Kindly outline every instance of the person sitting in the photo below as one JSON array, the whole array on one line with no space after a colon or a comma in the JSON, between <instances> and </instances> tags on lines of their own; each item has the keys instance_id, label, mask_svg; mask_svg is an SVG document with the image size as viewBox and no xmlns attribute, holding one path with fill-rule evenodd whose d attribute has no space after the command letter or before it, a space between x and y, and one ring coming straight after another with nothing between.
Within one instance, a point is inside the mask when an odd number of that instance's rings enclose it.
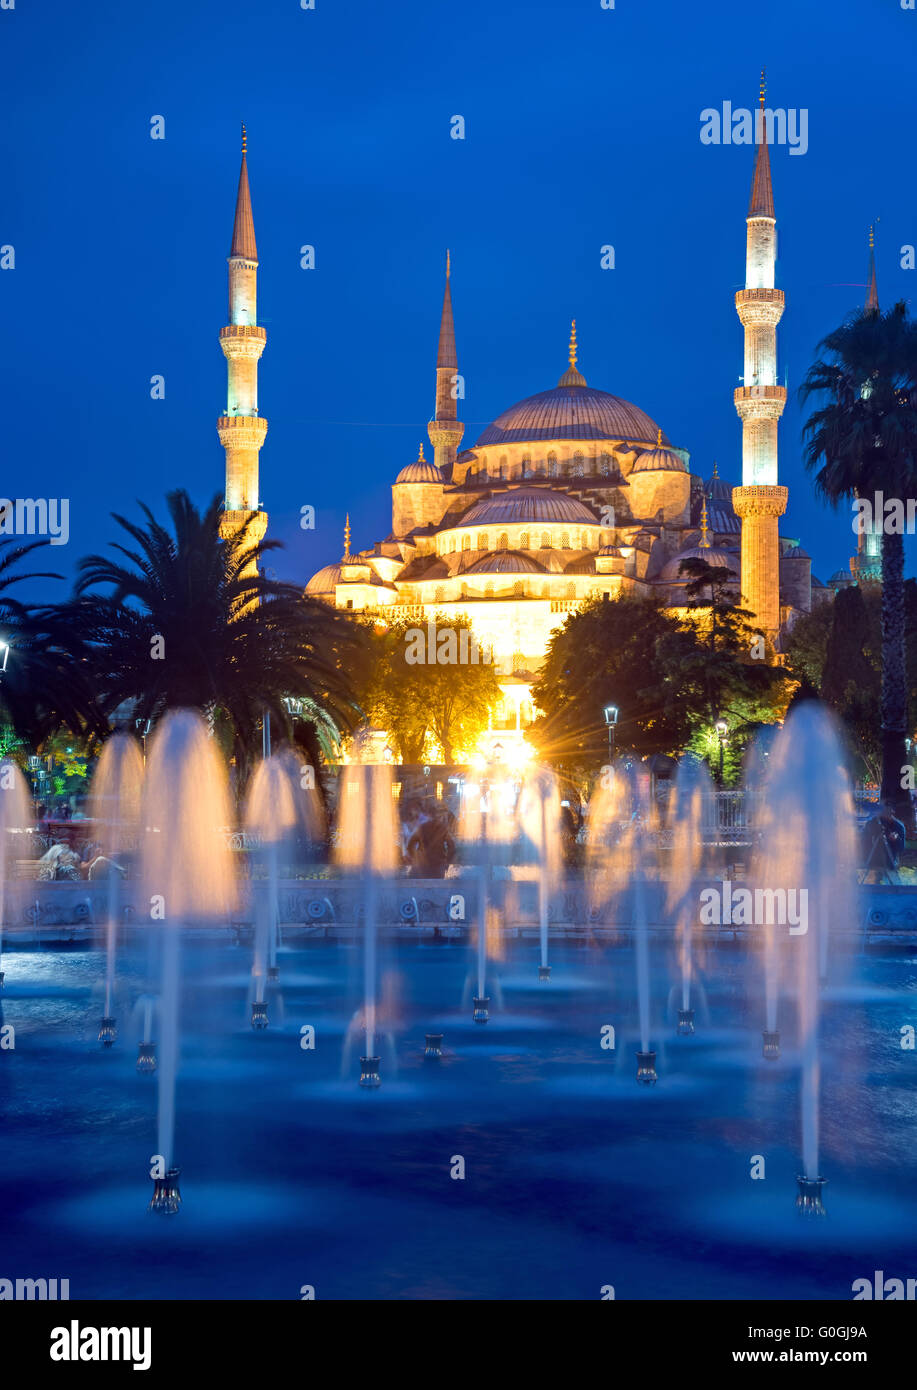
<instances>
[{"instance_id":1,"label":"person sitting","mask_svg":"<svg viewBox=\"0 0 917 1390\"><path fill-rule=\"evenodd\" d=\"M455 852L455 841L451 833L447 815L436 813L431 817L424 819L412 836L408 846L408 857L411 865L408 876L412 878L443 878Z\"/></svg>"},{"instance_id":2,"label":"person sitting","mask_svg":"<svg viewBox=\"0 0 917 1390\"><path fill-rule=\"evenodd\" d=\"M895 815L893 807L887 802L882 804L878 813L867 821L862 831L863 882L894 883L900 882L897 875L901 854L906 842L906 827ZM877 877L872 879L874 873Z\"/></svg>"},{"instance_id":3,"label":"person sitting","mask_svg":"<svg viewBox=\"0 0 917 1390\"><path fill-rule=\"evenodd\" d=\"M66 844L55 844L39 859L36 876L39 881L56 881L79 880L81 876L79 856Z\"/></svg>"}]
</instances>

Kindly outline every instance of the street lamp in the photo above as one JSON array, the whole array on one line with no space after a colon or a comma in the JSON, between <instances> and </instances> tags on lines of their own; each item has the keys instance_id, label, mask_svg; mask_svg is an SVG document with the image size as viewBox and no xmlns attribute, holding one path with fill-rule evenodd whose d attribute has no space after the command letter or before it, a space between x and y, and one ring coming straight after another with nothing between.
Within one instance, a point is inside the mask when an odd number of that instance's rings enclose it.
<instances>
[{"instance_id":1,"label":"street lamp","mask_svg":"<svg viewBox=\"0 0 917 1390\"><path fill-rule=\"evenodd\" d=\"M8 641L4 639L0 639L0 675L6 672L9 653L10 649L10 645Z\"/></svg>"},{"instance_id":2,"label":"street lamp","mask_svg":"<svg viewBox=\"0 0 917 1390\"><path fill-rule=\"evenodd\" d=\"M719 742L719 760L718 780L721 786L723 779L724 750L728 732L728 721L722 716L715 721L715 728Z\"/></svg>"},{"instance_id":3,"label":"street lamp","mask_svg":"<svg viewBox=\"0 0 917 1390\"><path fill-rule=\"evenodd\" d=\"M613 704L609 704L605 706L603 711L608 733L609 764L613 764L614 750L615 728L618 720L619 710L617 706Z\"/></svg>"}]
</instances>

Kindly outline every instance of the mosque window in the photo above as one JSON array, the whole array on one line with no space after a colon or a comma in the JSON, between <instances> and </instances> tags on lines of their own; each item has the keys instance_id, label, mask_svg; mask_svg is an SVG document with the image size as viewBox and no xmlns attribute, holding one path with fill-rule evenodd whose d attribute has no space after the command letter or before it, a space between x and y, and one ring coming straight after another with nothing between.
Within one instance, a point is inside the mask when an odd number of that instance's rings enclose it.
<instances>
[{"instance_id":1,"label":"mosque window","mask_svg":"<svg viewBox=\"0 0 917 1390\"><path fill-rule=\"evenodd\" d=\"M570 550L570 540L569 533L563 532L561 536L561 548L564 550Z\"/></svg>"},{"instance_id":2,"label":"mosque window","mask_svg":"<svg viewBox=\"0 0 917 1390\"><path fill-rule=\"evenodd\" d=\"M488 550L488 538L487 533L478 533L477 540L477 550Z\"/></svg>"},{"instance_id":3,"label":"mosque window","mask_svg":"<svg viewBox=\"0 0 917 1390\"><path fill-rule=\"evenodd\" d=\"M468 586L465 582L461 586L461 598L466 599L469 594Z\"/></svg>"},{"instance_id":4,"label":"mosque window","mask_svg":"<svg viewBox=\"0 0 917 1390\"><path fill-rule=\"evenodd\" d=\"M541 534L540 548L545 549L551 549L551 537L549 532L545 532Z\"/></svg>"},{"instance_id":5,"label":"mosque window","mask_svg":"<svg viewBox=\"0 0 917 1390\"><path fill-rule=\"evenodd\" d=\"M508 461L507 456L501 456L499 464L498 476L502 479L508 476Z\"/></svg>"},{"instance_id":6,"label":"mosque window","mask_svg":"<svg viewBox=\"0 0 917 1390\"><path fill-rule=\"evenodd\" d=\"M532 475L532 462L530 456L524 456L521 463L521 469L523 477L528 477Z\"/></svg>"},{"instance_id":7,"label":"mosque window","mask_svg":"<svg viewBox=\"0 0 917 1390\"><path fill-rule=\"evenodd\" d=\"M576 598L576 587L575 583L571 583L567 585L566 594L567 598L572 599Z\"/></svg>"},{"instance_id":8,"label":"mosque window","mask_svg":"<svg viewBox=\"0 0 917 1390\"><path fill-rule=\"evenodd\" d=\"M573 466L572 471L574 476L583 476L585 473L585 460L584 455L580 452L576 452L573 457Z\"/></svg>"},{"instance_id":9,"label":"mosque window","mask_svg":"<svg viewBox=\"0 0 917 1390\"><path fill-rule=\"evenodd\" d=\"M557 476L557 460L555 455L548 455L548 474L553 477Z\"/></svg>"},{"instance_id":10,"label":"mosque window","mask_svg":"<svg viewBox=\"0 0 917 1390\"><path fill-rule=\"evenodd\" d=\"M443 586L437 586L434 593L434 602L438 604L442 603L444 600L445 592Z\"/></svg>"},{"instance_id":11,"label":"mosque window","mask_svg":"<svg viewBox=\"0 0 917 1390\"><path fill-rule=\"evenodd\" d=\"M590 548L589 535L587 531L583 530L581 537L581 547L579 548L586 550Z\"/></svg>"},{"instance_id":12,"label":"mosque window","mask_svg":"<svg viewBox=\"0 0 917 1390\"><path fill-rule=\"evenodd\" d=\"M528 550L530 538L527 530L520 533L519 542L519 548L523 550Z\"/></svg>"},{"instance_id":13,"label":"mosque window","mask_svg":"<svg viewBox=\"0 0 917 1390\"><path fill-rule=\"evenodd\" d=\"M508 547L508 533L504 532L499 535L497 543L497 550L506 550Z\"/></svg>"},{"instance_id":14,"label":"mosque window","mask_svg":"<svg viewBox=\"0 0 917 1390\"><path fill-rule=\"evenodd\" d=\"M600 469L602 476L611 476L611 456L606 452L601 454L600 465Z\"/></svg>"},{"instance_id":15,"label":"mosque window","mask_svg":"<svg viewBox=\"0 0 917 1390\"><path fill-rule=\"evenodd\" d=\"M465 535L462 539L462 550L465 551L470 550L471 544L471 539L470 535Z\"/></svg>"},{"instance_id":16,"label":"mosque window","mask_svg":"<svg viewBox=\"0 0 917 1390\"><path fill-rule=\"evenodd\" d=\"M514 583L513 590L514 596L520 597L524 596L525 588L524 581L519 580Z\"/></svg>"}]
</instances>

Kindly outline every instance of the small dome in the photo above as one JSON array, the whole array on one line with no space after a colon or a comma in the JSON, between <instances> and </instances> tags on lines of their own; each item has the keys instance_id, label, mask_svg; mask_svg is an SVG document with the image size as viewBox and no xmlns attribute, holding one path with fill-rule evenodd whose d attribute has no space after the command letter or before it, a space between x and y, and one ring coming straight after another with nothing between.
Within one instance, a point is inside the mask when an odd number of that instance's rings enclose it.
<instances>
[{"instance_id":1,"label":"small dome","mask_svg":"<svg viewBox=\"0 0 917 1390\"><path fill-rule=\"evenodd\" d=\"M622 551L615 545L610 544L601 547L597 553L600 556L622 558Z\"/></svg>"},{"instance_id":2,"label":"small dome","mask_svg":"<svg viewBox=\"0 0 917 1390\"><path fill-rule=\"evenodd\" d=\"M516 551L499 551L485 556L475 562L463 573L470 574L545 574L544 568L529 557Z\"/></svg>"},{"instance_id":3,"label":"small dome","mask_svg":"<svg viewBox=\"0 0 917 1390\"><path fill-rule=\"evenodd\" d=\"M660 579L667 583L691 583L690 577L680 572L680 566L683 561L694 559L702 560L712 566L719 566L732 569L736 568L736 559L732 552L716 547L694 546L678 554L665 565L660 574Z\"/></svg>"},{"instance_id":4,"label":"small dome","mask_svg":"<svg viewBox=\"0 0 917 1390\"><path fill-rule=\"evenodd\" d=\"M662 432L660 428L657 433L657 441L655 447L640 454L634 463L631 473L654 471L673 471L686 472L685 465L681 457L670 448L662 447Z\"/></svg>"},{"instance_id":5,"label":"small dome","mask_svg":"<svg viewBox=\"0 0 917 1390\"><path fill-rule=\"evenodd\" d=\"M705 482L704 491L708 501L724 503L732 507L732 486L719 477L717 465L714 463L714 470L710 479Z\"/></svg>"},{"instance_id":6,"label":"small dome","mask_svg":"<svg viewBox=\"0 0 917 1390\"><path fill-rule=\"evenodd\" d=\"M304 591L307 596L313 597L334 596L336 587L341 580L341 566L339 563L327 565L318 571L308 582Z\"/></svg>"},{"instance_id":7,"label":"small dome","mask_svg":"<svg viewBox=\"0 0 917 1390\"><path fill-rule=\"evenodd\" d=\"M852 578L851 574L848 570L840 569L830 576L829 584L836 584L840 583L849 584Z\"/></svg>"},{"instance_id":8,"label":"small dome","mask_svg":"<svg viewBox=\"0 0 917 1390\"><path fill-rule=\"evenodd\" d=\"M396 484L407 483L435 483L442 484L444 481L442 473L438 466L424 458L423 446L421 443L418 459L402 468L396 478Z\"/></svg>"},{"instance_id":9,"label":"small dome","mask_svg":"<svg viewBox=\"0 0 917 1390\"><path fill-rule=\"evenodd\" d=\"M809 559L811 558L805 550L800 545L794 545L785 551L782 557L786 559L790 558L797 559Z\"/></svg>"},{"instance_id":10,"label":"small dome","mask_svg":"<svg viewBox=\"0 0 917 1390\"><path fill-rule=\"evenodd\" d=\"M474 504L457 525L462 528L483 525L523 522L574 522L598 525L597 517L583 503L572 497L547 488L515 488L510 491L498 494Z\"/></svg>"}]
</instances>

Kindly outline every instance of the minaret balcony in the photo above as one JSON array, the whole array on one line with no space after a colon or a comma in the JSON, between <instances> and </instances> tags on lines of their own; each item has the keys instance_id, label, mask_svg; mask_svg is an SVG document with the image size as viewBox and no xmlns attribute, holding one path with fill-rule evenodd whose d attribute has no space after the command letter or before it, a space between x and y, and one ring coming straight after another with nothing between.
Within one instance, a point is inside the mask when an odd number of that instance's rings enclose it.
<instances>
[{"instance_id":1,"label":"minaret balcony","mask_svg":"<svg viewBox=\"0 0 917 1390\"><path fill-rule=\"evenodd\" d=\"M782 317L785 305L785 296L782 290L770 288L755 288L738 291L735 296L736 311L743 326L776 326Z\"/></svg>"},{"instance_id":2,"label":"minaret balcony","mask_svg":"<svg viewBox=\"0 0 917 1390\"><path fill-rule=\"evenodd\" d=\"M266 342L266 330L262 327L254 325L230 325L220 329L220 341L222 350L226 359L258 359L263 352Z\"/></svg>"},{"instance_id":3,"label":"minaret balcony","mask_svg":"<svg viewBox=\"0 0 917 1390\"><path fill-rule=\"evenodd\" d=\"M787 396L787 388L775 385L762 385L735 388L734 401L737 412L743 421L753 420L779 419L783 412Z\"/></svg>"},{"instance_id":4,"label":"minaret balcony","mask_svg":"<svg viewBox=\"0 0 917 1390\"><path fill-rule=\"evenodd\" d=\"M217 423L218 434L222 445L227 449L261 449L268 427L266 419L258 416L240 416L221 416Z\"/></svg>"}]
</instances>

